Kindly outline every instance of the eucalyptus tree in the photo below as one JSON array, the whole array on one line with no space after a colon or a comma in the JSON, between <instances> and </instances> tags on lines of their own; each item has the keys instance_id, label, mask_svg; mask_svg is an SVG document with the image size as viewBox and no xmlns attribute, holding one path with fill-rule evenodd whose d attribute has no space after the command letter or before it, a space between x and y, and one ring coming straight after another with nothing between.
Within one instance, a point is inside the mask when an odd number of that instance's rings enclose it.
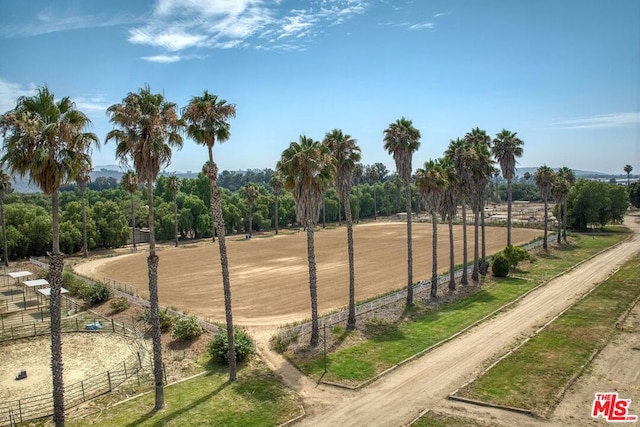
<instances>
[{"instance_id":1,"label":"eucalyptus tree","mask_svg":"<svg viewBox=\"0 0 640 427\"><path fill-rule=\"evenodd\" d=\"M10 192L11 186L11 179L10 175L6 174L4 170L0 169L0 220L2 228L3 240L3 262L6 268L9 266L8 257L8 242L6 228L6 222L4 206L4 201L6 193Z\"/></svg>"},{"instance_id":2,"label":"eucalyptus tree","mask_svg":"<svg viewBox=\"0 0 640 427\"><path fill-rule=\"evenodd\" d=\"M52 249L49 259L49 278L51 286L50 303L51 362L53 393L53 419L56 426L63 426L65 420L62 343L61 334L61 303L62 273L64 265L64 255L60 252L59 213L59 188L77 177L81 163L88 160L87 146L100 144L96 134L86 131L91 123L88 117L76 107L69 97L65 97L56 102L54 94L45 86L36 89L34 96L23 96L18 99L15 108L2 115L0 125L4 141L0 164L5 165L11 173L23 177L28 175L31 182L36 183L45 194L51 196L52 204Z\"/></svg>"},{"instance_id":3,"label":"eucalyptus tree","mask_svg":"<svg viewBox=\"0 0 640 427\"><path fill-rule=\"evenodd\" d=\"M503 176L507 182L507 202L508 206L507 219L507 246L511 245L512 207L512 182L515 172L516 158L522 158L524 142L518 137L516 132L512 132L506 129L504 129L497 134L493 141L493 146L490 150L499 163Z\"/></svg>"},{"instance_id":4,"label":"eucalyptus tree","mask_svg":"<svg viewBox=\"0 0 640 427\"><path fill-rule=\"evenodd\" d=\"M138 191L139 187L139 183L138 178L134 170L128 170L122 175L121 180L121 184L125 190L130 193L131 197L131 211L132 233L132 246L133 252L137 251L135 232L136 224L136 220L134 202L134 194Z\"/></svg>"},{"instance_id":5,"label":"eucalyptus tree","mask_svg":"<svg viewBox=\"0 0 640 427\"><path fill-rule=\"evenodd\" d=\"M178 247L179 244L178 239L178 226L177 203L177 195L180 189L181 185L181 181L179 177L175 175L171 175L167 180L167 188L171 194L173 200L174 222L174 235L175 247Z\"/></svg>"},{"instance_id":6,"label":"eucalyptus tree","mask_svg":"<svg viewBox=\"0 0 640 427\"><path fill-rule=\"evenodd\" d=\"M347 240L349 272L349 300L348 309L347 330L354 330L356 326L355 303L355 275L354 254L353 231L353 221L350 203L350 197L352 182L358 163L361 158L361 151L355 140L349 135L344 133L338 129L334 129L330 132L326 133L323 143L328 149L330 154L333 158L335 171L335 183L339 198L342 202L345 208L345 218L347 226Z\"/></svg>"},{"instance_id":7,"label":"eucalyptus tree","mask_svg":"<svg viewBox=\"0 0 640 427\"><path fill-rule=\"evenodd\" d=\"M276 236L278 234L279 218L278 199L284 185L283 179L281 175L277 171L272 174L270 180L270 185L275 198L275 210L274 214L275 232Z\"/></svg>"},{"instance_id":8,"label":"eucalyptus tree","mask_svg":"<svg viewBox=\"0 0 640 427\"><path fill-rule=\"evenodd\" d=\"M158 268L159 258L156 253L154 217L154 208L153 187L160 171L171 163L172 148L181 148L183 144L181 133L181 122L176 109L176 105L166 100L163 94L153 94L148 85L135 92L131 92L124 97L121 103L111 105L107 110L110 122L116 127L107 133L106 142L113 140L116 144L115 156L124 166L133 166L140 181L146 183L149 233L149 255L147 259L149 284L149 295L154 368L155 396L154 410L158 410L164 407L163 365L159 305L158 288Z\"/></svg>"},{"instance_id":9,"label":"eucalyptus tree","mask_svg":"<svg viewBox=\"0 0 640 427\"><path fill-rule=\"evenodd\" d=\"M76 178L76 183L77 183L81 198L82 220L82 241L83 257L88 258L87 224L85 193L86 193L87 185L90 180L90 173L92 169L91 159L87 157L88 161L83 162L80 166L79 172Z\"/></svg>"},{"instance_id":10,"label":"eucalyptus tree","mask_svg":"<svg viewBox=\"0 0 640 427\"><path fill-rule=\"evenodd\" d=\"M543 250L548 248L547 240L548 232L547 228L548 218L548 201L551 191L551 187L553 183L555 175L554 171L550 167L543 165L534 173L534 180L540 194L544 202L544 233Z\"/></svg>"},{"instance_id":11,"label":"eucalyptus tree","mask_svg":"<svg viewBox=\"0 0 640 427\"><path fill-rule=\"evenodd\" d=\"M424 204L425 210L431 215L432 229L432 257L431 298L437 298L438 280L437 266L438 249L437 242L438 212L441 211L445 190L448 184L446 176L446 172L443 168L439 160L430 160L424 164L423 168L419 168L416 172L416 186L420 194Z\"/></svg>"},{"instance_id":12,"label":"eucalyptus tree","mask_svg":"<svg viewBox=\"0 0 640 427\"><path fill-rule=\"evenodd\" d=\"M440 214L442 218L446 219L448 225L449 237L449 258L450 256L449 281L448 288L452 291L456 290L455 275L454 233L453 230L453 220L457 214L458 176L455 168L450 159L445 157L439 161L443 171L444 178L447 182L443 192L440 208Z\"/></svg>"},{"instance_id":13,"label":"eucalyptus tree","mask_svg":"<svg viewBox=\"0 0 640 427\"><path fill-rule=\"evenodd\" d=\"M230 125L229 120L236 117L236 106L223 99L219 99L217 95L210 94L206 89L202 96L193 97L183 112L182 118L186 125L187 134L197 143L206 146L208 150L209 160L210 165L214 163L213 152L213 148L216 142L222 143L230 139ZM210 202L212 218L215 218L214 207L214 194L217 190L217 177L209 177L211 185L211 198ZM215 220L212 223L212 240L215 242L216 227Z\"/></svg>"},{"instance_id":14,"label":"eucalyptus tree","mask_svg":"<svg viewBox=\"0 0 640 427\"><path fill-rule=\"evenodd\" d=\"M210 207L212 212L213 226L212 234L214 239L217 231L218 238L225 307L226 330L228 343L229 381L234 382L237 376L232 309L230 279L225 234L225 223L222 208L222 196L217 184L218 168L213 156L213 150L216 140L222 143L230 138L230 128L229 119L235 117L236 113L235 104L230 104L205 90L202 96L193 97L183 112L182 119L186 126L187 134L198 143L207 147L209 160L203 165L203 174L209 179L211 187L211 194Z\"/></svg>"},{"instance_id":15,"label":"eucalyptus tree","mask_svg":"<svg viewBox=\"0 0 640 427\"><path fill-rule=\"evenodd\" d=\"M567 197L565 197L563 205L563 219L562 223L563 227L563 237L565 242L567 242L567 234L566 230L567 226L568 204L568 191L574 186L576 179L575 172L571 169L565 166L563 166L558 170L557 175L564 179L568 187L567 192Z\"/></svg>"},{"instance_id":16,"label":"eucalyptus tree","mask_svg":"<svg viewBox=\"0 0 640 427\"><path fill-rule=\"evenodd\" d=\"M242 187L242 192L247 201L249 212L248 210L248 215L249 225L248 234L251 235L253 231L252 224L253 226L253 207L257 198L259 194L258 188L253 183L249 183Z\"/></svg>"},{"instance_id":17,"label":"eucalyptus tree","mask_svg":"<svg viewBox=\"0 0 640 427\"><path fill-rule=\"evenodd\" d=\"M317 278L314 241L314 224L318 219L323 195L333 180L335 173L335 163L327 146L301 134L298 142L291 142L288 148L284 150L277 165L277 170L283 175L285 186L292 191L296 208L297 221L305 227L307 236L307 247L312 325L310 347L317 347L319 340L319 328L317 294Z\"/></svg>"},{"instance_id":18,"label":"eucalyptus tree","mask_svg":"<svg viewBox=\"0 0 640 427\"><path fill-rule=\"evenodd\" d=\"M397 176L403 181L405 188L405 201L407 220L407 304L409 306L413 305L413 275L412 242L411 189L411 183L412 161L413 154L420 146L420 131L413 126L412 121L403 117L390 124L384 132L384 148L393 156L396 166Z\"/></svg>"},{"instance_id":19,"label":"eucalyptus tree","mask_svg":"<svg viewBox=\"0 0 640 427\"><path fill-rule=\"evenodd\" d=\"M374 220L377 220L377 185L380 175L378 168L374 165L369 165L366 169L366 175L369 182L372 186L373 193L374 197Z\"/></svg>"},{"instance_id":20,"label":"eucalyptus tree","mask_svg":"<svg viewBox=\"0 0 640 427\"><path fill-rule=\"evenodd\" d=\"M633 168L630 164L626 164L623 169L624 171L627 175L627 188L629 188L630 184L630 173L632 172Z\"/></svg>"},{"instance_id":21,"label":"eucalyptus tree","mask_svg":"<svg viewBox=\"0 0 640 427\"><path fill-rule=\"evenodd\" d=\"M456 198L461 206L462 225L463 237L463 260L461 280L461 284L468 285L468 250L467 227L467 217L466 208L473 191L473 179L471 165L472 156L470 144L459 138L451 141L445 153L445 158L449 160L456 173L458 178L455 182L455 190Z\"/></svg>"}]
</instances>

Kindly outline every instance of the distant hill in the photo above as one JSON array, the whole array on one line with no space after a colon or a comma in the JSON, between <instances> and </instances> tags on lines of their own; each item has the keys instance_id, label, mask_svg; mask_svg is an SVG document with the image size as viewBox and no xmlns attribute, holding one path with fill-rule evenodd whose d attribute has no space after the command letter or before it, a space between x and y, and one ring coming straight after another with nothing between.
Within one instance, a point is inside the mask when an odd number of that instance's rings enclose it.
<instances>
[{"instance_id":1,"label":"distant hill","mask_svg":"<svg viewBox=\"0 0 640 427\"><path fill-rule=\"evenodd\" d=\"M576 177L587 177L591 178L600 177L610 177L615 175L594 171L588 171L573 169L574 173L575 173ZM516 174L521 177L528 171L533 176L539 167L520 167L516 169ZM551 168L557 172L560 168Z\"/></svg>"}]
</instances>

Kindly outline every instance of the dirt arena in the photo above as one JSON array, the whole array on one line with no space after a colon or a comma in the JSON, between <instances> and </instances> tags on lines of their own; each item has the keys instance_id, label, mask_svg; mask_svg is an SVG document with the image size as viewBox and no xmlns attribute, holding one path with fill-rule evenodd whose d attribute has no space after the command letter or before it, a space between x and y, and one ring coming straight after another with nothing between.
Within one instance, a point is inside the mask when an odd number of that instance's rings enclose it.
<instances>
[{"instance_id":1,"label":"dirt arena","mask_svg":"<svg viewBox=\"0 0 640 427\"><path fill-rule=\"evenodd\" d=\"M240 325L280 324L310 317L306 232L287 232L271 237L255 237L249 240L236 236L226 239L230 267L234 321ZM209 243L195 245L186 243L177 248L164 248L159 251L159 291L160 303L203 318L218 321L224 321L224 307L218 245ZM406 224L399 222L377 222L354 226L356 274L356 300L364 300L406 285ZM317 229L315 235L315 249L317 265L319 311L323 312L345 306L348 301L348 269L346 239L346 226L333 229ZM101 280L108 278L132 285L143 295L147 295L148 282L146 260L148 252L94 260L73 266L77 272ZM432 224L416 222L413 226L414 281L430 278L431 273ZM445 223L438 226L438 262L440 271L448 271L449 263L448 229ZM506 227L488 227L487 232L487 253L492 254L506 245ZM542 234L541 230L514 228L511 235L514 244L525 243ZM460 226L454 228L456 264L462 263L462 232ZM469 261L473 259L473 227L469 227Z\"/></svg>"}]
</instances>

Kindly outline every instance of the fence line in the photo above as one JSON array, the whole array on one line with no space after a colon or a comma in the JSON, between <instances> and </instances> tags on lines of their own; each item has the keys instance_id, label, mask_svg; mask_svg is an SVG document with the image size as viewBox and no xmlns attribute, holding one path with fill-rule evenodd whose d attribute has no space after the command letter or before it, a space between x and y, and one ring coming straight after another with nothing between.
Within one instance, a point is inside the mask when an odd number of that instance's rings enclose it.
<instances>
[{"instance_id":1,"label":"fence line","mask_svg":"<svg viewBox=\"0 0 640 427\"><path fill-rule=\"evenodd\" d=\"M404 288L394 292L364 303L358 304L355 308L356 316L364 314L382 307L384 307L406 298L408 289ZM312 325L310 321L280 330L278 334L282 339L295 334L306 335L311 333ZM337 312L320 317L319 323L329 326L346 321L348 317L348 307ZM413 285L414 294L420 292L431 287L431 280L422 280ZM523 248L529 251L542 245L544 239L540 239L521 246ZM450 276L449 272L438 276L437 281L439 285L448 283ZM456 279L461 277L463 273L463 268L461 267L453 272ZM467 267L472 268L473 264L468 262ZM488 262L492 260L492 257L487 257Z\"/></svg>"}]
</instances>

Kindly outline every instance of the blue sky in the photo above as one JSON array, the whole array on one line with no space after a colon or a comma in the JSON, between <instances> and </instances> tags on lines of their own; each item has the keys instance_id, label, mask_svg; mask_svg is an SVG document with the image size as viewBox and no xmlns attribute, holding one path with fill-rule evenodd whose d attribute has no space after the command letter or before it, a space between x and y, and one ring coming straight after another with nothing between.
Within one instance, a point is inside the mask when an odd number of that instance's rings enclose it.
<instances>
[{"instance_id":1,"label":"blue sky","mask_svg":"<svg viewBox=\"0 0 640 427\"><path fill-rule=\"evenodd\" d=\"M206 89L237 105L237 117L231 121L231 140L214 148L220 169L273 168L282 150L303 133L317 140L336 127L358 139L365 163L383 162L393 171L395 163L382 147L383 129L404 115L422 132L422 146L414 156L414 169L429 159L441 156L449 141L478 126L494 135L504 128L517 132L525 144L520 166L550 165L620 174L625 163L640 171L640 2L636 0L549 0L527 1L487 0L407 1L375 0L238 0L74 1L0 1L0 113L14 107L17 96L31 94L34 87L46 84L58 97L70 96L93 121L93 130L102 140L111 127L104 109L146 84L182 107ZM183 150L175 153L168 171L200 171L207 150L186 139ZM113 142L94 153L94 165L115 164Z\"/></svg>"}]
</instances>

